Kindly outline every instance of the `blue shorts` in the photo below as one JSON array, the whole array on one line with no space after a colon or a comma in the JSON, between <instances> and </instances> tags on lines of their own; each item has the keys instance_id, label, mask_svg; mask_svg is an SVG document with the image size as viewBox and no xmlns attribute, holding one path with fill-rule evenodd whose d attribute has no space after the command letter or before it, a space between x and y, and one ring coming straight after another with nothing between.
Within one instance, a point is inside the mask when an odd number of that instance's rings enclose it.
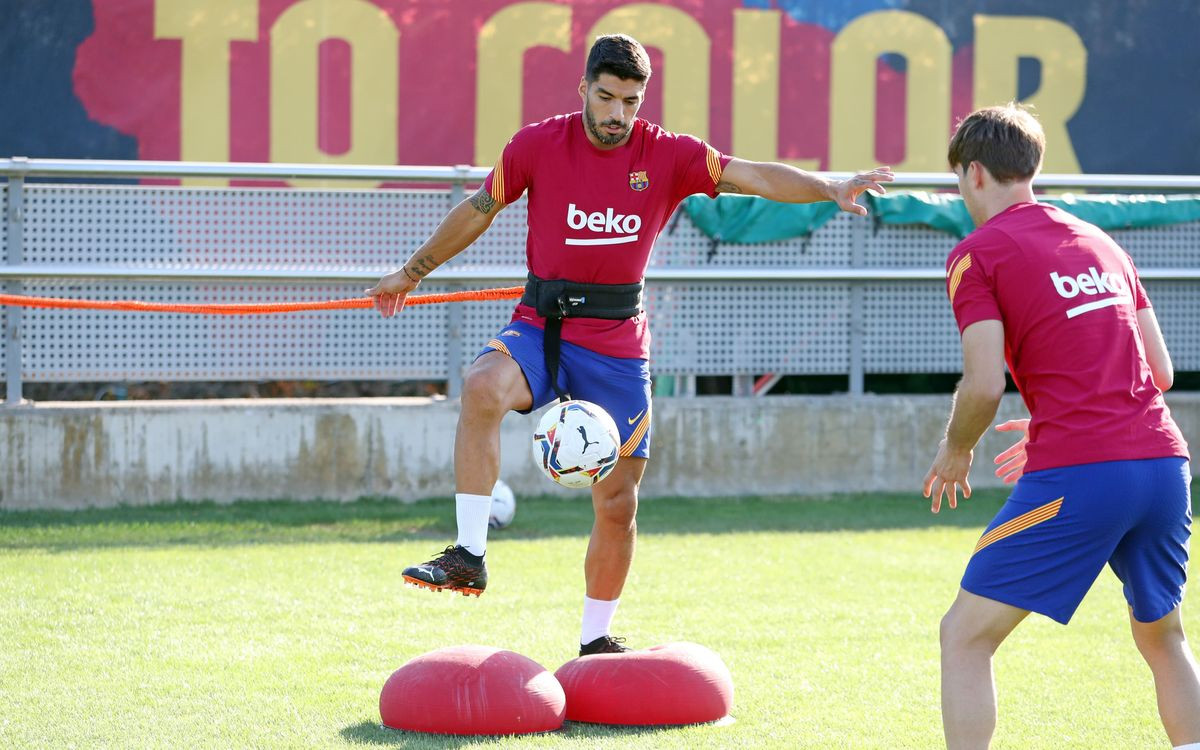
<instances>
[{"instance_id":1,"label":"blue shorts","mask_svg":"<svg viewBox=\"0 0 1200 750\"><path fill-rule=\"evenodd\" d=\"M600 354L562 340L558 382L574 398L593 402L608 412L616 423L622 443L619 456L649 457L651 414L651 382L647 360L639 358L618 358ZM539 327L518 321L510 324L486 344L479 356L491 351L499 351L511 357L521 368L533 397L533 406L529 411L537 410L557 399L544 363L543 332Z\"/></svg>"},{"instance_id":2,"label":"blue shorts","mask_svg":"<svg viewBox=\"0 0 1200 750\"><path fill-rule=\"evenodd\" d=\"M980 539L962 579L961 587L970 593L1042 614L1066 625L1107 562L1124 585L1124 594L1138 622L1155 622L1181 603L1186 577L1191 516L1189 464L1186 459L1178 457L1093 463L1038 471L1021 476L1013 492Z\"/></svg>"}]
</instances>

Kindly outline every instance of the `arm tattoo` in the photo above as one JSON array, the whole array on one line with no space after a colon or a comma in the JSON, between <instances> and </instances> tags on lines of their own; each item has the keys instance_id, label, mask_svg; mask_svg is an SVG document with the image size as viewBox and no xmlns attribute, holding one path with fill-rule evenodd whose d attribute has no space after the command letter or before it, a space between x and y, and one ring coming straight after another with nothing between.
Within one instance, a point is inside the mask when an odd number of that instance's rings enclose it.
<instances>
[{"instance_id":1,"label":"arm tattoo","mask_svg":"<svg viewBox=\"0 0 1200 750\"><path fill-rule=\"evenodd\" d=\"M406 267L406 274L410 269L419 278L423 278L436 269L437 265L432 254L430 254L418 259L414 259L410 266Z\"/></svg>"},{"instance_id":2,"label":"arm tattoo","mask_svg":"<svg viewBox=\"0 0 1200 750\"><path fill-rule=\"evenodd\" d=\"M716 189L716 193L735 194L740 194L744 191L737 185L728 181L722 181L717 184Z\"/></svg>"},{"instance_id":3,"label":"arm tattoo","mask_svg":"<svg viewBox=\"0 0 1200 750\"><path fill-rule=\"evenodd\" d=\"M469 202L476 210L485 215L490 214L495 207L497 202L485 189L481 188L469 198Z\"/></svg>"}]
</instances>

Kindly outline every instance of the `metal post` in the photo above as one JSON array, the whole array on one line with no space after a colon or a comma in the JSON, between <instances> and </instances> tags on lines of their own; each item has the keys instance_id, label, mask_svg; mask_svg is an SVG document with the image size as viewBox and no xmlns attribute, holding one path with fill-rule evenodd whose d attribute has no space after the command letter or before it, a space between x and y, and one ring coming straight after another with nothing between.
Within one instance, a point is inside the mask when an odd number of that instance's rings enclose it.
<instances>
[{"instance_id":1,"label":"metal post","mask_svg":"<svg viewBox=\"0 0 1200 750\"><path fill-rule=\"evenodd\" d=\"M7 185L7 202L5 214L6 234L5 263L13 267L23 262L24 177L20 168L27 167L28 160L22 157L12 158L12 165L20 170L9 177ZM6 311L5 340L5 365L6 397L4 403L6 407L16 406L22 403L23 393L21 377L22 359L21 321L23 309L11 305ZM23 283L15 278L4 284L7 294L23 294Z\"/></svg>"},{"instance_id":2,"label":"metal post","mask_svg":"<svg viewBox=\"0 0 1200 750\"><path fill-rule=\"evenodd\" d=\"M464 376L463 369L463 347L462 336L464 320L464 313L462 304L450 303L447 313L447 397L453 399L461 396ZM456 206L465 198L465 183L470 167L466 165L458 165L454 168L461 175L451 183L450 198L450 209ZM456 291L453 287L450 291Z\"/></svg>"},{"instance_id":3,"label":"metal post","mask_svg":"<svg viewBox=\"0 0 1200 750\"><path fill-rule=\"evenodd\" d=\"M864 392L864 341L866 330L863 308L865 292L861 281L849 281L849 393L854 396L861 396ZM851 257L850 262L852 268L862 268L865 260L865 251L870 219L863 217L853 217Z\"/></svg>"},{"instance_id":4,"label":"metal post","mask_svg":"<svg viewBox=\"0 0 1200 750\"><path fill-rule=\"evenodd\" d=\"M738 374L733 376L732 387L733 395L742 397L753 396L754 392L753 388L755 379L753 375Z\"/></svg>"}]
</instances>

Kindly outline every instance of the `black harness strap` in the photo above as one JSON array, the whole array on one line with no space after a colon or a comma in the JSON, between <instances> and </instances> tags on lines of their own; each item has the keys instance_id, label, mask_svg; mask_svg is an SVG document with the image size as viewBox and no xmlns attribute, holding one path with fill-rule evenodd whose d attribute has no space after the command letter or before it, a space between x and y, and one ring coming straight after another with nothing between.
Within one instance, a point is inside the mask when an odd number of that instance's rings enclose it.
<instances>
[{"instance_id":1,"label":"black harness strap","mask_svg":"<svg viewBox=\"0 0 1200 750\"><path fill-rule=\"evenodd\" d=\"M545 320L544 335L544 361L552 386L560 401L570 400L570 395L560 385L558 381L558 373L560 368L561 348L561 334L563 317L546 316Z\"/></svg>"},{"instance_id":2,"label":"black harness strap","mask_svg":"<svg viewBox=\"0 0 1200 750\"><path fill-rule=\"evenodd\" d=\"M521 303L534 308L537 314L545 318L544 339L544 361L553 387L560 400L568 400L571 396L558 384L558 373L560 368L562 320L566 317L577 317L620 320L634 317L642 312L641 307L643 284L589 284L560 280L542 280L530 272Z\"/></svg>"}]
</instances>

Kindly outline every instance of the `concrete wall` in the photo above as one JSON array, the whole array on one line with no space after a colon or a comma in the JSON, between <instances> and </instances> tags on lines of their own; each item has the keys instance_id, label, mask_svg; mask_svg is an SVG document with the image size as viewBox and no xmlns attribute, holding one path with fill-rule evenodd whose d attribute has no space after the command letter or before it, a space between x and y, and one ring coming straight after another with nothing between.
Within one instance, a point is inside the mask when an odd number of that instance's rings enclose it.
<instances>
[{"instance_id":1,"label":"concrete wall","mask_svg":"<svg viewBox=\"0 0 1200 750\"><path fill-rule=\"evenodd\" d=\"M353 400L241 400L190 402L51 403L0 408L0 509L107 506L184 500L291 499L352 499L364 496L388 496L408 500L453 494L452 449L458 402L423 399L357 399ZM943 430L950 402L949 396L872 396L860 397L807 397L655 399L652 456L643 487L643 496L685 495L706 496L884 490L917 494ZM568 493L542 477L530 458L529 438L536 417L509 415L502 428L502 476L518 494ZM1192 445L1200 445L1200 394L1178 393L1168 399L1177 420ZM990 459L1012 441L1007 435L991 433L976 453L973 486L997 486ZM997 420L1025 415L1019 399L1007 396Z\"/></svg>"}]
</instances>

